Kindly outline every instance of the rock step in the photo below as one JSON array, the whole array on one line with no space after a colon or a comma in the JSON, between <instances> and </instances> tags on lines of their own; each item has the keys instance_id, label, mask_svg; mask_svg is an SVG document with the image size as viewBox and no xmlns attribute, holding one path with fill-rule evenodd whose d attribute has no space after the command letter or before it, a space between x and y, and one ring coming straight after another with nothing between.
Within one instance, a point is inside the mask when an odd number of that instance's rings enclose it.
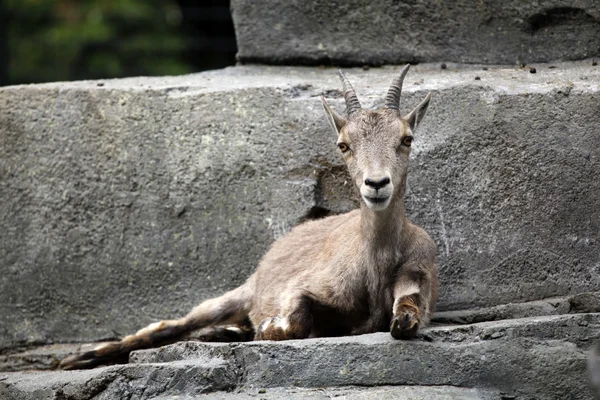
<instances>
[{"instance_id":1,"label":"rock step","mask_svg":"<svg viewBox=\"0 0 600 400\"><path fill-rule=\"evenodd\" d=\"M345 400L378 400L382 399L391 400L494 400L502 399L502 394L494 391L446 386L384 386L370 388L356 387L321 388L317 389L297 388L277 388L245 390L238 392L221 392L205 394L194 396L159 396L152 400L244 400L248 399L275 400L285 399L290 400L330 400L335 397ZM510 395L503 398L509 400Z\"/></svg>"},{"instance_id":2,"label":"rock step","mask_svg":"<svg viewBox=\"0 0 600 400\"><path fill-rule=\"evenodd\" d=\"M257 342L224 344L193 342L183 342L160 348L133 352L128 365L111 366L89 371L40 372L16 372L0 374L0 394L9 399L47 398L64 392L82 399L94 396L99 399L129 395L131 399L144 399L159 395L164 396L194 395L222 390L233 391L299 387L308 388L323 388L357 386L449 386L459 388L476 388L485 393L503 393L505 398L568 399L593 399L593 394L585 365L591 345L600 339L600 312L559 316L535 317L517 320L497 321L454 327L432 327L424 330L420 339L411 341L396 341L385 333L347 337L276 342ZM254 395L248 391L239 396ZM475 389L471 394L477 396Z\"/></svg>"},{"instance_id":3,"label":"rock step","mask_svg":"<svg viewBox=\"0 0 600 400\"><path fill-rule=\"evenodd\" d=\"M464 310L457 310L435 313L432 319L434 328L429 328L424 332L431 338L442 335L448 330L454 333L464 331L474 333L474 326L481 332L482 328L487 329L483 335L498 334L489 330L492 329L517 328L530 325L518 321L514 323L510 321L499 321L523 318L582 313L593 313L600 312L600 291L569 296L551 298L537 301L503 305L493 307ZM90 344L55 344L35 347L23 350L15 349L0 355L0 371L41 370L55 369L58 365L60 360L69 354L91 350L97 343ZM486 325L482 324L465 327L456 326L483 322L498 321L498 324Z\"/></svg>"},{"instance_id":4,"label":"rock step","mask_svg":"<svg viewBox=\"0 0 600 400\"><path fill-rule=\"evenodd\" d=\"M225 344L190 342L132 353L130 361L134 363L155 362L216 357L232 360L244 370L244 384L259 387L280 387L291 386L320 387L353 385L368 386L393 385L446 385L492 389L513 395L568 399L591 398L591 391L586 370L587 349L600 337L600 313L563 316L537 317L518 320L490 322L457 327L434 327L423 331L423 340L407 342L395 341L386 333L339 338L281 342L260 342Z\"/></svg>"},{"instance_id":5,"label":"rock step","mask_svg":"<svg viewBox=\"0 0 600 400\"><path fill-rule=\"evenodd\" d=\"M191 395L214 391L233 390L237 385L239 372L228 363L217 358L205 359L199 359L157 364L139 364L117 365L89 370L41 372L20 372L0 374L0 399L5 400L27 400L82 399L108 400L117 399L151 399L158 395Z\"/></svg>"},{"instance_id":6,"label":"rock step","mask_svg":"<svg viewBox=\"0 0 600 400\"><path fill-rule=\"evenodd\" d=\"M125 336L154 321L183 315L201 300L223 293L247 278L271 243L294 225L316 215L340 213L356 207L356 197L318 98L323 93L340 112L344 106L335 69L247 66L178 77L58 83L0 88L0 267L0 349L43 343L95 341ZM406 201L408 217L428 231L438 245L440 280L439 311L493 307L600 290L600 199L596 175L600 167L600 69L586 62L537 65L537 74L511 66L480 67L449 64L445 71L432 64L413 66L404 84L402 110L409 111L431 90L434 94L428 114L415 135ZM347 70L364 107L381 107L388 86L400 67Z\"/></svg>"},{"instance_id":7,"label":"rock step","mask_svg":"<svg viewBox=\"0 0 600 400\"><path fill-rule=\"evenodd\" d=\"M198 356L207 357L235 357L237 351L246 351L241 349L253 349L258 352L282 348L297 349L301 351L314 349L318 347L331 348L343 347L347 345L366 346L390 346L400 351L408 349L421 348L428 349L431 345L462 344L479 344L486 341L501 339L523 339L561 341L572 343L579 347L587 347L600 337L600 313L585 313L581 314L533 317L509 320L493 321L457 326L438 326L425 328L421 331L419 340L407 341L396 341L387 333L381 333L353 336L285 341L281 342L267 341L223 343L210 343L195 341L182 342L158 348L131 352L129 363L158 363L184 360ZM281 361L278 357L275 362Z\"/></svg>"},{"instance_id":8,"label":"rock step","mask_svg":"<svg viewBox=\"0 0 600 400\"><path fill-rule=\"evenodd\" d=\"M340 2L325 2L318 0L291 2L284 0L235 0L231 2L238 46L238 60L274 64L377 65L389 63L447 61L474 63L506 63L513 64L561 60L571 60L600 56L600 7L596 0L583 0L569 3L559 0L543 0L532 2L505 0L500 3L493 0L441 2L418 0L407 2L393 2L386 0L351 0Z\"/></svg>"},{"instance_id":9,"label":"rock step","mask_svg":"<svg viewBox=\"0 0 600 400\"><path fill-rule=\"evenodd\" d=\"M528 302L505 304L492 307L467 309L465 310L453 310L437 312L433 315L432 320L433 324L451 324L458 325L489 321L516 319L520 318L555 315L562 315L572 313L593 313L600 312L600 292L591 292L587 293L581 293L570 296L556 297L540 300Z\"/></svg>"}]
</instances>

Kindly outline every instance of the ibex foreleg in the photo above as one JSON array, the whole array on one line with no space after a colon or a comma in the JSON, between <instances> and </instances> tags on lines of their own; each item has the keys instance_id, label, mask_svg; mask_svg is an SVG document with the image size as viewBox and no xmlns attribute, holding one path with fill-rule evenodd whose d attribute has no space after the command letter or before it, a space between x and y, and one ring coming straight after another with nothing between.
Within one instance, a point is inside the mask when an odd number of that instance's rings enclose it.
<instances>
[{"instance_id":1,"label":"ibex foreleg","mask_svg":"<svg viewBox=\"0 0 600 400\"><path fill-rule=\"evenodd\" d=\"M397 339L412 339L416 334L419 328L422 327L429 322L431 312L437 296L437 284L436 275L430 272L435 270L435 266L422 265L415 262L405 264L399 275L394 288L394 296L393 315L390 327L390 331L392 336Z\"/></svg>"}]
</instances>

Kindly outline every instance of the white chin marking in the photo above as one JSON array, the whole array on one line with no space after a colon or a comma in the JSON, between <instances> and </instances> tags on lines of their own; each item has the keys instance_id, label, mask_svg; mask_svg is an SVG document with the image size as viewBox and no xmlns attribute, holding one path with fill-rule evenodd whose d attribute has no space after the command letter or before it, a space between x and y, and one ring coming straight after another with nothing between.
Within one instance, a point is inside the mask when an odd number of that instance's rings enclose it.
<instances>
[{"instance_id":1,"label":"white chin marking","mask_svg":"<svg viewBox=\"0 0 600 400\"><path fill-rule=\"evenodd\" d=\"M385 210L389 205L391 201L391 197L388 197L385 201L381 202L374 202L368 199L363 196L363 199L370 210L377 211Z\"/></svg>"}]
</instances>

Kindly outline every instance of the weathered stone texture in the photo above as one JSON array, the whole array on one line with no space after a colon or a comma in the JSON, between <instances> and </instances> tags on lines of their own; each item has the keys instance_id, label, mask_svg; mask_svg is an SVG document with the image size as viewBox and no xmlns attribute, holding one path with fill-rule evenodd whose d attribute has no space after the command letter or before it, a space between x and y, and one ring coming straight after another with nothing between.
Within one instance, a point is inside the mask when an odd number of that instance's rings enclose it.
<instances>
[{"instance_id":1,"label":"weathered stone texture","mask_svg":"<svg viewBox=\"0 0 600 400\"><path fill-rule=\"evenodd\" d=\"M182 315L198 302L243 282L273 240L305 218L349 210L356 205L334 138L325 120L318 96L323 92L339 111L343 106L335 70L279 67L240 67L176 78L110 80L100 87L93 81L0 88L0 347L61 341L88 341L126 335L157 319ZM441 282L439 310L486 307L600 290L600 130L600 71L588 63L558 64L554 70L541 65L536 75L515 68L463 69L451 65L444 71L425 65L413 67L405 85L401 109L409 111L426 93L433 90L431 109L416 135L407 194L408 217L428 231L438 245ZM380 106L397 67L347 71L365 107Z\"/></svg>"},{"instance_id":2,"label":"weathered stone texture","mask_svg":"<svg viewBox=\"0 0 600 400\"><path fill-rule=\"evenodd\" d=\"M84 371L62 371L42 372L32 371L16 373L6 373L0 376L0 398L4 400L50 400L61 399L76 400L151 399L157 395L174 393L191 395L214 391L233 389L238 381L237 372L229 363L218 359L197 359L184 362L176 362L167 364L119 365Z\"/></svg>"},{"instance_id":3,"label":"weathered stone texture","mask_svg":"<svg viewBox=\"0 0 600 400\"><path fill-rule=\"evenodd\" d=\"M38 373L24 372L0 374L0 394L2 398L23 400L48 398L103 399L117 398L148 399L157 396L167 399L185 395L195 398L232 399L247 398L243 392L269 399L278 394L299 392L297 388L326 388L333 393L342 392L344 387L360 387L383 386L377 390L362 392L350 389L351 398L377 398L376 393L387 398L435 398L455 399L504 399L573 400L592 400L593 393L586 367L589 345L600 338L600 313L528 318L453 327L434 327L423 330L421 339L410 341L397 341L386 333L337 338L299 340L280 342L259 342L224 344L188 342L132 353L129 365L99 368L94 370ZM218 393L197 397L201 393L220 390L242 391L239 395ZM413 393L406 386L417 386ZM273 393L264 397L260 392ZM301 394L290 398L304 398Z\"/></svg>"},{"instance_id":4,"label":"weathered stone texture","mask_svg":"<svg viewBox=\"0 0 600 400\"><path fill-rule=\"evenodd\" d=\"M559 0L524 1L518 0L447 1L425 0L308 0L300 1L278 0L232 0L232 8L238 46L238 57L243 62L257 62L271 64L296 64L379 65L389 63L447 61L469 63L502 63L511 64L581 59L600 56L600 2L593 0L563 1Z\"/></svg>"},{"instance_id":5,"label":"weathered stone texture","mask_svg":"<svg viewBox=\"0 0 600 400\"><path fill-rule=\"evenodd\" d=\"M383 399L392 400L496 400L501 396L498 392L467 388L459 388L448 386L385 386L383 387L351 387L310 389L302 388L277 388L245 390L234 392L221 392L211 393L194 396L159 396L154 400L248 400L252 399L269 400L330 400L334 398L346 400L378 400Z\"/></svg>"}]
</instances>

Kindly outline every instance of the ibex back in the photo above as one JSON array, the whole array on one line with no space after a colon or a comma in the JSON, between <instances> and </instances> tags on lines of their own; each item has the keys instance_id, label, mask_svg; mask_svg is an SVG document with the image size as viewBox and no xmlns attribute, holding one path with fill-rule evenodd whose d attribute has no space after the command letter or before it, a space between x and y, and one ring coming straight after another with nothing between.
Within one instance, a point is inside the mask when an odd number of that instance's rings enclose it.
<instances>
[{"instance_id":1,"label":"ibex back","mask_svg":"<svg viewBox=\"0 0 600 400\"><path fill-rule=\"evenodd\" d=\"M348 117L339 116L322 98L327 117L337 136L337 144L362 201L360 209L344 214L304 223L273 244L261 261L255 273L241 286L219 297L202 302L183 318L155 323L117 342L104 344L91 351L71 356L62 361L61 368L87 368L125 358L133 350L158 346L188 338L192 332L200 330L200 338L207 341L278 340L361 334L389 330L395 339L411 339L428 321L437 299L437 270L435 264L436 246L426 232L406 219L403 199L405 192L411 144L415 130L428 108L430 95L405 117L400 116L399 105L402 83L408 70L408 64L394 80L387 94L384 108L376 111L363 109L348 79L340 70Z\"/></svg>"}]
</instances>

